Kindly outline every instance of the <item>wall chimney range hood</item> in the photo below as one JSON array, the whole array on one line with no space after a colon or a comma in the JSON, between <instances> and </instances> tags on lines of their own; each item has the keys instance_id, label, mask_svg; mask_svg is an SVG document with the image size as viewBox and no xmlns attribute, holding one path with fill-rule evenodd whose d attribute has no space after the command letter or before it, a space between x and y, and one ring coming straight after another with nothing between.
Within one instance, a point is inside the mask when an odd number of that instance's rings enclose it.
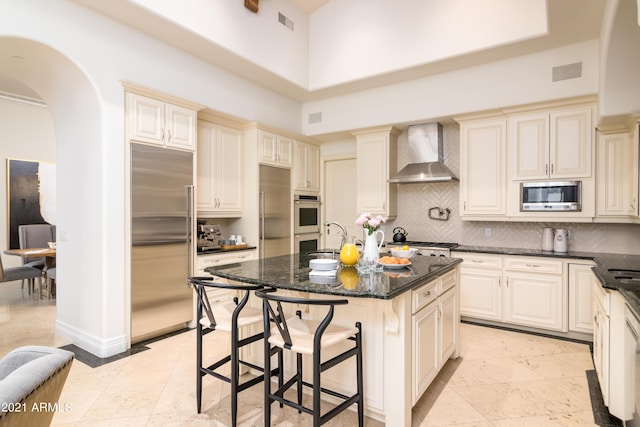
<instances>
[{"instance_id":1,"label":"wall chimney range hood","mask_svg":"<svg viewBox=\"0 0 640 427\"><path fill-rule=\"evenodd\" d=\"M434 182L458 180L448 167L444 165L443 158L443 138L442 125L438 123L428 123L430 124L413 125L408 127L408 139L410 163L387 181L391 183L407 183Z\"/></svg>"}]
</instances>

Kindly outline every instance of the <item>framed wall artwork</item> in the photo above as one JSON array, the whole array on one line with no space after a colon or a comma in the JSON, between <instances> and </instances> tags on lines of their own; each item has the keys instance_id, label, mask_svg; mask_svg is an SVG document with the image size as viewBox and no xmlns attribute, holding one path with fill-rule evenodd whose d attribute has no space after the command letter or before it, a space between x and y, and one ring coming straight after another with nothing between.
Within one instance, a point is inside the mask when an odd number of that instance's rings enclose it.
<instances>
[{"instance_id":1,"label":"framed wall artwork","mask_svg":"<svg viewBox=\"0 0 640 427\"><path fill-rule=\"evenodd\" d=\"M35 161L12 159L8 158L6 166L7 170L7 208L8 240L7 249L14 249L19 248L18 225L30 224L55 223L55 164Z\"/></svg>"}]
</instances>

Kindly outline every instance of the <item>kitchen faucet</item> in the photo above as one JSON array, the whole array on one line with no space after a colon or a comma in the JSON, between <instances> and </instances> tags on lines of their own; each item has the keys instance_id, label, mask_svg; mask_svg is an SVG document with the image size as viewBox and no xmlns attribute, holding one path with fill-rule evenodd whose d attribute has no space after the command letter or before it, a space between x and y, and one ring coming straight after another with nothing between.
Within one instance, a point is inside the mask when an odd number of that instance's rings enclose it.
<instances>
[{"instance_id":1,"label":"kitchen faucet","mask_svg":"<svg viewBox=\"0 0 640 427\"><path fill-rule=\"evenodd\" d=\"M344 245L347 234L347 230L346 229L343 225L339 223L334 221L331 221L324 224L327 228L327 234L329 234L331 224L332 225L334 225L340 228L342 235L341 241L340 248Z\"/></svg>"}]
</instances>

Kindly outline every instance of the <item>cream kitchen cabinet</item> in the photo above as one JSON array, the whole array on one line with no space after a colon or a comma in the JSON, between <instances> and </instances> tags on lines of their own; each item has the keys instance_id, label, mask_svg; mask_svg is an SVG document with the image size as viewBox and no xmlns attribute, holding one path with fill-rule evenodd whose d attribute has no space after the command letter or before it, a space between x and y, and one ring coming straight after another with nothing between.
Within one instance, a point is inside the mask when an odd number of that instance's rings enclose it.
<instances>
[{"instance_id":1,"label":"cream kitchen cabinet","mask_svg":"<svg viewBox=\"0 0 640 427\"><path fill-rule=\"evenodd\" d=\"M214 217L219 216L232 217L241 216L243 208L243 164L242 131L231 127L220 125L206 121L199 121L198 127L197 186L197 208L199 215Z\"/></svg>"},{"instance_id":2,"label":"cream kitchen cabinet","mask_svg":"<svg viewBox=\"0 0 640 427\"><path fill-rule=\"evenodd\" d=\"M493 322L505 323L567 333L567 288L563 261L539 257L509 256L476 253L454 252L453 256L463 259L460 276L460 312L461 316Z\"/></svg>"},{"instance_id":3,"label":"cream kitchen cabinet","mask_svg":"<svg viewBox=\"0 0 640 427\"><path fill-rule=\"evenodd\" d=\"M496 321L502 321L502 256L496 255L461 253L457 253L453 256L464 260L460 270L460 315L465 316Z\"/></svg>"},{"instance_id":4,"label":"cream kitchen cabinet","mask_svg":"<svg viewBox=\"0 0 640 427\"><path fill-rule=\"evenodd\" d=\"M638 161L637 152L637 145L628 132L621 132L617 133L602 133L598 135L597 146L597 159L596 212L597 217L611 219L616 218L624 220L637 215L637 192L638 184L636 166Z\"/></svg>"},{"instance_id":5,"label":"cream kitchen cabinet","mask_svg":"<svg viewBox=\"0 0 640 427\"><path fill-rule=\"evenodd\" d=\"M412 291L412 406L416 404L442 367L450 357L457 357L459 324L459 313L456 284L457 280L457 272L453 270L439 278L435 279Z\"/></svg>"},{"instance_id":6,"label":"cream kitchen cabinet","mask_svg":"<svg viewBox=\"0 0 640 427\"><path fill-rule=\"evenodd\" d=\"M356 208L359 213L370 213L374 215L382 215L392 219L397 216L397 184L391 184L386 181L396 172L397 164L397 138L399 131L392 127L385 127L354 133L356 140L356 185L357 191Z\"/></svg>"},{"instance_id":7,"label":"cream kitchen cabinet","mask_svg":"<svg viewBox=\"0 0 640 427\"><path fill-rule=\"evenodd\" d=\"M609 342L610 320L609 316L610 292L602 288L599 282L594 278L592 282L593 302L593 360L605 405L609 406L609 373L610 363L609 359L610 353L610 340Z\"/></svg>"},{"instance_id":8,"label":"cream kitchen cabinet","mask_svg":"<svg viewBox=\"0 0 640 427\"><path fill-rule=\"evenodd\" d=\"M574 261L568 264L568 281L569 303L569 330L572 331L593 334L593 304L592 287L593 273L591 269L594 264L593 262L579 264Z\"/></svg>"},{"instance_id":9,"label":"cream kitchen cabinet","mask_svg":"<svg viewBox=\"0 0 640 427\"><path fill-rule=\"evenodd\" d=\"M285 168L291 168L293 164L293 153L294 139L289 137L266 131L261 129L258 133L259 149L259 163L267 165Z\"/></svg>"},{"instance_id":10,"label":"cream kitchen cabinet","mask_svg":"<svg viewBox=\"0 0 640 427\"><path fill-rule=\"evenodd\" d=\"M196 143L197 110L183 106L177 105L135 93L127 92L127 105L128 135L130 140L194 151Z\"/></svg>"},{"instance_id":11,"label":"cream kitchen cabinet","mask_svg":"<svg viewBox=\"0 0 640 427\"><path fill-rule=\"evenodd\" d=\"M589 105L580 107L511 115L509 119L510 134L509 138L511 174L511 178L515 180L550 179L591 177L592 172L593 128L592 124L593 108Z\"/></svg>"},{"instance_id":12,"label":"cream kitchen cabinet","mask_svg":"<svg viewBox=\"0 0 640 427\"><path fill-rule=\"evenodd\" d=\"M627 407L628 403L625 394L625 333L626 329L625 308L625 301L618 291L603 288L597 278L593 276L592 284L593 302L593 359L604 402L611 414L623 420L634 411L632 407Z\"/></svg>"},{"instance_id":13,"label":"cream kitchen cabinet","mask_svg":"<svg viewBox=\"0 0 640 427\"><path fill-rule=\"evenodd\" d=\"M197 256L194 275L197 276L209 276L214 277L219 281L226 283L230 280L211 275L205 271L206 268L216 266L224 265L256 259L257 250L244 250L242 251L237 251L213 254L205 254ZM219 302L226 298L229 291L219 288L207 289L207 294L211 304ZM195 313L193 318L196 318Z\"/></svg>"},{"instance_id":14,"label":"cream kitchen cabinet","mask_svg":"<svg viewBox=\"0 0 640 427\"><path fill-rule=\"evenodd\" d=\"M320 192L320 148L316 145L296 140L294 144L294 160L293 164L294 174L294 191Z\"/></svg>"},{"instance_id":15,"label":"cream kitchen cabinet","mask_svg":"<svg viewBox=\"0 0 640 427\"><path fill-rule=\"evenodd\" d=\"M562 261L531 257L505 257L504 318L504 322L539 328L567 332L567 301L566 288L563 273L563 265Z\"/></svg>"},{"instance_id":16,"label":"cream kitchen cabinet","mask_svg":"<svg viewBox=\"0 0 640 427\"><path fill-rule=\"evenodd\" d=\"M507 121L505 117L473 120L460 120L460 143L461 151L460 184L460 211L463 219L485 219L489 217L504 217L506 210L506 137Z\"/></svg>"}]
</instances>

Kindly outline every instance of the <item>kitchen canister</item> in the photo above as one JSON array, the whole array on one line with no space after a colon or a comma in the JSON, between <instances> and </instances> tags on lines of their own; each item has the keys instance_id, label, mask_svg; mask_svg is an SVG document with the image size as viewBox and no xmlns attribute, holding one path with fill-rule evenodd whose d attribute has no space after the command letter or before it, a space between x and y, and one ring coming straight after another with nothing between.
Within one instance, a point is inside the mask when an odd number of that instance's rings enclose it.
<instances>
[{"instance_id":1,"label":"kitchen canister","mask_svg":"<svg viewBox=\"0 0 640 427\"><path fill-rule=\"evenodd\" d=\"M554 249L554 230L551 228L544 228L542 234L542 250L545 251L553 251Z\"/></svg>"},{"instance_id":2,"label":"kitchen canister","mask_svg":"<svg viewBox=\"0 0 640 427\"><path fill-rule=\"evenodd\" d=\"M555 229L554 233L554 237L553 252L567 252L568 247L567 243L568 237L568 231L565 229Z\"/></svg>"}]
</instances>

